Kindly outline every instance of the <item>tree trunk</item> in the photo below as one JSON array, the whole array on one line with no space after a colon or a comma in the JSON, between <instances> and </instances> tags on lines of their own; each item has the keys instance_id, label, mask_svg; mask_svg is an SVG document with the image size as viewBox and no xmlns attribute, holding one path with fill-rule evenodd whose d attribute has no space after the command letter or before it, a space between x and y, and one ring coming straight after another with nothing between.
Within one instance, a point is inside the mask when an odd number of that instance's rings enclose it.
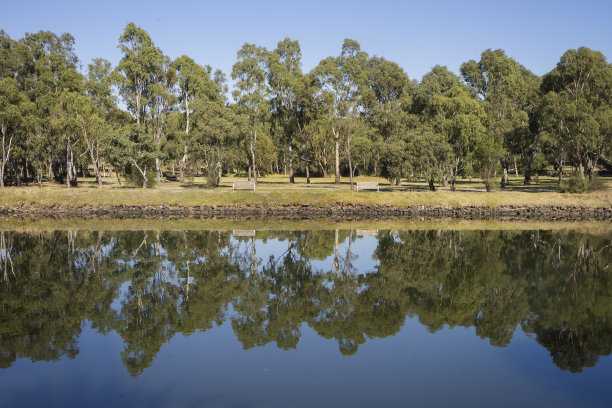
<instances>
[{"instance_id":1,"label":"tree trunk","mask_svg":"<svg viewBox=\"0 0 612 408\"><path fill-rule=\"evenodd\" d=\"M66 166L67 175L66 182L67 188L71 188L72 184L73 177L76 177L76 175L73 175L74 169L75 171L73 160L74 160L74 156L72 150L72 146L70 137L67 137L67 150L66 155L67 153Z\"/></svg>"},{"instance_id":2,"label":"tree trunk","mask_svg":"<svg viewBox=\"0 0 612 408\"><path fill-rule=\"evenodd\" d=\"M335 151L335 179L334 183L336 184L340 184L340 171L339 162L340 158L339 153L339 135L337 131L333 130L334 137Z\"/></svg>"},{"instance_id":3,"label":"tree trunk","mask_svg":"<svg viewBox=\"0 0 612 408\"><path fill-rule=\"evenodd\" d=\"M70 163L70 141L68 137L67 139L66 162L67 171L66 178L66 184L67 188L70 188L71 170L72 167Z\"/></svg>"},{"instance_id":4,"label":"tree trunk","mask_svg":"<svg viewBox=\"0 0 612 408\"><path fill-rule=\"evenodd\" d=\"M90 156L94 170L95 177L99 188L102 188L102 181L100 168L99 163L98 150L94 144L97 144L95 140L91 140L85 137L90 155Z\"/></svg>"},{"instance_id":5,"label":"tree trunk","mask_svg":"<svg viewBox=\"0 0 612 408\"><path fill-rule=\"evenodd\" d=\"M336 273L338 274L339 272L339 257L338 248L339 242L338 229L335 229L334 234L334 254L333 269L334 267Z\"/></svg>"},{"instance_id":6,"label":"tree trunk","mask_svg":"<svg viewBox=\"0 0 612 408\"><path fill-rule=\"evenodd\" d=\"M592 181L594 171L593 160L592 162L591 158L587 158L586 162L587 166L586 165L586 170L588 177L589 181Z\"/></svg>"},{"instance_id":7,"label":"tree trunk","mask_svg":"<svg viewBox=\"0 0 612 408\"><path fill-rule=\"evenodd\" d=\"M1 128L2 136L2 160L0 170L0 186L3 187L5 186L4 180L6 164L8 160L10 153L10 141L9 143L9 147L8 152L6 151L5 144L5 135L7 127L7 126L3 124Z\"/></svg>"},{"instance_id":8,"label":"tree trunk","mask_svg":"<svg viewBox=\"0 0 612 408\"><path fill-rule=\"evenodd\" d=\"M564 161L562 160L557 160L558 170L558 183L559 185L562 183L563 173L563 169Z\"/></svg>"},{"instance_id":9,"label":"tree trunk","mask_svg":"<svg viewBox=\"0 0 612 408\"><path fill-rule=\"evenodd\" d=\"M292 152L292 148L291 141L289 141L288 148L289 171L289 182L291 183L295 183L294 172L293 163Z\"/></svg>"},{"instance_id":10,"label":"tree trunk","mask_svg":"<svg viewBox=\"0 0 612 408\"><path fill-rule=\"evenodd\" d=\"M50 156L47 160L47 170L48 182L52 182L51 181L53 177L53 161L51 157Z\"/></svg>"},{"instance_id":11,"label":"tree trunk","mask_svg":"<svg viewBox=\"0 0 612 408\"><path fill-rule=\"evenodd\" d=\"M186 126L185 133L188 134L189 132L189 100L187 95L184 96L185 102L186 120Z\"/></svg>"},{"instance_id":12,"label":"tree trunk","mask_svg":"<svg viewBox=\"0 0 612 408\"><path fill-rule=\"evenodd\" d=\"M160 165L159 158L156 158L155 160L156 174L158 184L160 181L161 183L161 169Z\"/></svg>"},{"instance_id":13,"label":"tree trunk","mask_svg":"<svg viewBox=\"0 0 612 408\"><path fill-rule=\"evenodd\" d=\"M251 165L249 165L248 168L248 181L251 181Z\"/></svg>"},{"instance_id":14,"label":"tree trunk","mask_svg":"<svg viewBox=\"0 0 612 408\"><path fill-rule=\"evenodd\" d=\"M352 191L353 189L353 170L351 158L350 149L350 137L347 137L347 141L346 150L349 168L350 183L350 187Z\"/></svg>"},{"instance_id":15,"label":"tree trunk","mask_svg":"<svg viewBox=\"0 0 612 408\"><path fill-rule=\"evenodd\" d=\"M254 182L257 183L257 170L255 158L255 150L257 138L257 132L255 129L253 132L253 137L251 140L250 148L251 152L252 165Z\"/></svg>"},{"instance_id":16,"label":"tree trunk","mask_svg":"<svg viewBox=\"0 0 612 408\"><path fill-rule=\"evenodd\" d=\"M503 171L501 182L501 187L504 188L508 185L508 170L507 166L504 166Z\"/></svg>"},{"instance_id":17,"label":"tree trunk","mask_svg":"<svg viewBox=\"0 0 612 408\"><path fill-rule=\"evenodd\" d=\"M429 188L429 190L435 192L436 190L436 188L434 183L434 179L435 178L431 177L428 182Z\"/></svg>"},{"instance_id":18,"label":"tree trunk","mask_svg":"<svg viewBox=\"0 0 612 408\"><path fill-rule=\"evenodd\" d=\"M525 160L525 168L524 185L530 185L531 183L531 167L533 158L531 157L526 159Z\"/></svg>"},{"instance_id":19,"label":"tree trunk","mask_svg":"<svg viewBox=\"0 0 612 408\"><path fill-rule=\"evenodd\" d=\"M179 178L181 182L184 182L185 178L185 174L187 155L187 145L184 145L184 153L182 158L180 162L179 171Z\"/></svg>"},{"instance_id":20,"label":"tree trunk","mask_svg":"<svg viewBox=\"0 0 612 408\"><path fill-rule=\"evenodd\" d=\"M305 170L306 172L307 184L310 184L310 178L309 167L308 163L306 163Z\"/></svg>"},{"instance_id":21,"label":"tree trunk","mask_svg":"<svg viewBox=\"0 0 612 408\"><path fill-rule=\"evenodd\" d=\"M516 156L513 156L514 160L514 165L515 175L517 179L519 176L518 169L517 165Z\"/></svg>"}]
</instances>

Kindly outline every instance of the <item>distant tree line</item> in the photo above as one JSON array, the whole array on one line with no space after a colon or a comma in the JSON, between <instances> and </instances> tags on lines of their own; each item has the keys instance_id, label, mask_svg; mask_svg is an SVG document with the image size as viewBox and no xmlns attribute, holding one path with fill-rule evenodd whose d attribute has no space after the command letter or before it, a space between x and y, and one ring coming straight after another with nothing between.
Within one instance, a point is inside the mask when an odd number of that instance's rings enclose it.
<instances>
[{"instance_id":1,"label":"distant tree line","mask_svg":"<svg viewBox=\"0 0 612 408\"><path fill-rule=\"evenodd\" d=\"M14 40L0 30L0 128L2 140L0 170L1 186L52 180L73 188L79 178L92 171L100 187L109 170L145 188L166 178L205 175L210 186L216 186L224 173L238 171L253 179L272 173L288 174L292 183L297 175L334 176L337 184L347 175L352 183L357 174L383 176L396 185L403 179L427 181L432 191L440 184L454 188L458 177L482 177L488 190L500 179L502 188L508 183L508 172L523 173L525 185L531 183L534 171L553 167L561 182L564 168L571 166L580 177L591 179L603 162L609 163L612 146L612 68L602 53L583 47L565 52L554 69L540 78L500 50L485 50L478 61L470 60L460 66L460 77L438 64L419 81L410 78L398 64L362 51L356 40L345 40L338 56L325 58L309 73L302 72L300 44L286 37L273 51L247 42L238 52L231 74L234 84L231 102L226 74L183 55L173 61L158 48L145 30L130 22L118 39L122 57L116 68L103 58L94 59L83 74L74 51L74 37L43 31Z\"/></svg>"}]
</instances>

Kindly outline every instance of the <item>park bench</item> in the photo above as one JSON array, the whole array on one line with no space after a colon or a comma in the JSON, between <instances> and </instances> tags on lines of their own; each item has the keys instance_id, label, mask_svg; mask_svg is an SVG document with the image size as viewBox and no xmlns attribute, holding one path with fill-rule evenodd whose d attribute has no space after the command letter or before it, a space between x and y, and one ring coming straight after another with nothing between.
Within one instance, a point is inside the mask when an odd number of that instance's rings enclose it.
<instances>
[{"instance_id":1,"label":"park bench","mask_svg":"<svg viewBox=\"0 0 612 408\"><path fill-rule=\"evenodd\" d=\"M357 182L356 185L356 191L363 190L374 190L379 191L379 186L377 182Z\"/></svg>"},{"instance_id":2,"label":"park bench","mask_svg":"<svg viewBox=\"0 0 612 408\"><path fill-rule=\"evenodd\" d=\"M363 230L357 229L356 231L356 235L359 236L377 236L378 234L378 230Z\"/></svg>"},{"instance_id":3,"label":"park bench","mask_svg":"<svg viewBox=\"0 0 612 408\"><path fill-rule=\"evenodd\" d=\"M236 237L255 237L256 233L256 231L254 230L233 230L233 235Z\"/></svg>"},{"instance_id":4,"label":"park bench","mask_svg":"<svg viewBox=\"0 0 612 408\"><path fill-rule=\"evenodd\" d=\"M255 192L255 182L253 181L246 181L243 180L239 181L234 181L233 184L233 190L240 189L251 189Z\"/></svg>"}]
</instances>

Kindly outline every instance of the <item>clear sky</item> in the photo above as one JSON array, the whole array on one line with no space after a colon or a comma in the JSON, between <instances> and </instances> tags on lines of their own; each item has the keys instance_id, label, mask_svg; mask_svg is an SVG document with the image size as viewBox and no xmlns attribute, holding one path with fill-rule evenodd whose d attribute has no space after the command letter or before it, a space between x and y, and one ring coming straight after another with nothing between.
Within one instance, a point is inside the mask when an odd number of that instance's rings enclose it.
<instances>
[{"instance_id":1,"label":"clear sky","mask_svg":"<svg viewBox=\"0 0 612 408\"><path fill-rule=\"evenodd\" d=\"M245 41L273 49L278 41L286 37L299 40L302 50L304 71L310 70L323 58L338 54L344 38L355 38L370 55L382 56L401 65L412 79L419 79L436 64L445 65L456 73L461 63L470 59L477 59L486 48L500 48L539 76L552 69L567 49L585 46L602 52L612 63L612 0L534 0L394 1L390 0L352 1L317 0L301 1L230 0L202 1L124 1L0 0L0 27L16 40L28 32L47 30L59 33L68 32L76 38L76 52L84 66L96 57L103 57L116 64L121 56L117 48L118 39L126 24L132 21L147 30L158 47L172 58L187 54L202 65L208 64L229 74L238 50Z\"/></svg>"}]
</instances>

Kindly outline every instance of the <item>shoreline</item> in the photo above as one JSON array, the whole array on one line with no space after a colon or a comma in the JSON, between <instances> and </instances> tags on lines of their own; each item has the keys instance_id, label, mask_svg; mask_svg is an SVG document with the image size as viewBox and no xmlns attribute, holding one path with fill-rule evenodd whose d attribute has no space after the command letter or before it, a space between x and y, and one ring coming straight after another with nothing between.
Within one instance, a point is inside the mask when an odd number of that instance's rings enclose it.
<instances>
[{"instance_id":1,"label":"shoreline","mask_svg":"<svg viewBox=\"0 0 612 408\"><path fill-rule=\"evenodd\" d=\"M85 205L40 204L32 205L22 203L21 205L0 205L0 215L9 217L32 216L39 217L62 218L74 217L78 218L99 217L111 219L158 218L193 219L230 218L241 217L291 219L377 220L383 218L390 218L439 220L448 219L471 220L536 220L549 221L564 220L573 221L588 220L601 221L612 220L612 206L538 205L527 205L503 204L495 206L475 205L452 206L446 205L419 205L397 206L386 204L343 203L335 205L320 206L311 204L271 206L257 205L150 205L143 204L131 205L120 204L116 205L105 204L97 206Z\"/></svg>"}]
</instances>

